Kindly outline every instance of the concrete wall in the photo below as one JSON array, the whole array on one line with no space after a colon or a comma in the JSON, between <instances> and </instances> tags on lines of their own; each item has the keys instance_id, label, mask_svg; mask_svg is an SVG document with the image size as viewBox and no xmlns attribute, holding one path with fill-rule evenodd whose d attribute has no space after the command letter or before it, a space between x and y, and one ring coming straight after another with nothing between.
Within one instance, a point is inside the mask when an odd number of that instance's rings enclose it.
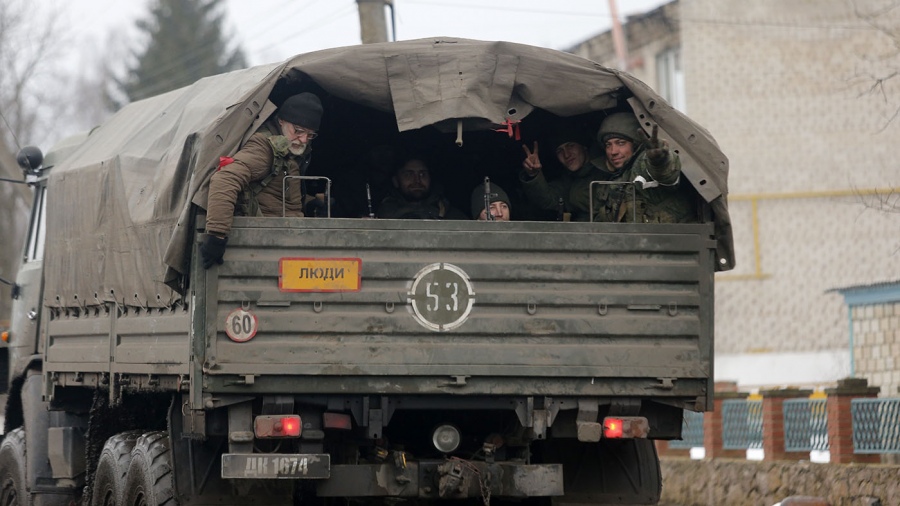
<instances>
[{"instance_id":1,"label":"concrete wall","mask_svg":"<svg viewBox=\"0 0 900 506\"><path fill-rule=\"evenodd\" d=\"M880 197L866 193L878 189L900 193L900 175L896 161L900 119L890 119L900 105L900 76L886 83L884 95L864 93L873 83L866 75L883 75L900 65L900 55L895 40L874 27L852 8L872 9L881 2L849 2L845 0L679 0L644 18L630 18L634 28L625 27L634 63L631 72L656 89L655 52L680 42L686 93L686 112L712 133L730 160L729 203L735 236L737 269L716 275L716 354L730 356L754 356L760 363L801 353L809 357L808 377L792 381L792 385L817 386L846 375L850 363L834 365L835 357L849 356L848 308L833 288L886 281L900 272L900 236L896 214L877 209ZM577 46L571 51L603 63L616 63L608 32ZM750 385L734 372L716 367L716 380L738 379L743 388L784 386L776 381ZM900 5L874 19L894 28L900 24ZM871 382L887 386L893 382L873 377Z\"/></svg>"},{"instance_id":2,"label":"concrete wall","mask_svg":"<svg viewBox=\"0 0 900 506\"><path fill-rule=\"evenodd\" d=\"M816 464L808 462L757 462L742 460L718 459L694 460L683 458L663 457L661 461L663 480L662 504L676 504L680 506L770 506L790 496L799 495L823 497L833 506L859 506L873 504L868 498L879 498L883 506L900 505L900 465L856 465Z\"/></svg>"},{"instance_id":3,"label":"concrete wall","mask_svg":"<svg viewBox=\"0 0 900 506\"><path fill-rule=\"evenodd\" d=\"M718 353L765 353L814 351L849 348L846 310L841 297L827 290L841 286L881 281L900 270L897 215L867 208L859 190L900 186L895 159L900 122L887 123L900 99L900 92L888 101L862 93L862 72L873 69L870 56L893 43L890 38L868 26L845 0L681 0L681 25L688 114L709 129L730 159L730 207L736 235L738 268L718 276L716 333Z\"/></svg>"}]
</instances>

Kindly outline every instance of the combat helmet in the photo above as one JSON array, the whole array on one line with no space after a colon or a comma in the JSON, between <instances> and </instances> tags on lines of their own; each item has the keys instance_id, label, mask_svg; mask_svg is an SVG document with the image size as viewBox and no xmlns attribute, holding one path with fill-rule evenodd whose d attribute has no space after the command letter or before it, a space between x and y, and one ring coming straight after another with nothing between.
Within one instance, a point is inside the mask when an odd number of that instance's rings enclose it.
<instances>
[{"instance_id":1,"label":"combat helmet","mask_svg":"<svg viewBox=\"0 0 900 506\"><path fill-rule=\"evenodd\" d=\"M608 139L614 137L622 138L631 142L636 143L637 130L640 128L640 124L632 113L626 112L619 112L607 116L602 122L596 137L601 146L605 144Z\"/></svg>"}]
</instances>

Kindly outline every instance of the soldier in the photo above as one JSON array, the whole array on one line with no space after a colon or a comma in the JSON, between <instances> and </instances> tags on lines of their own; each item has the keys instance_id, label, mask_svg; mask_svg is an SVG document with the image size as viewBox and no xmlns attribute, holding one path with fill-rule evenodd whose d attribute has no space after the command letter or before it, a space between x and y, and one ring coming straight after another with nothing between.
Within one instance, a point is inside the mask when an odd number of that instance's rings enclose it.
<instances>
[{"instance_id":1,"label":"soldier","mask_svg":"<svg viewBox=\"0 0 900 506\"><path fill-rule=\"evenodd\" d=\"M664 223L697 222L696 198L691 188L682 187L680 158L672 152L665 140L658 139L658 127L654 125L651 136L647 136L631 112L618 112L610 115L604 119L597 133L597 140L605 151L605 171L612 180L635 183L635 203L631 202L627 192L612 186L602 186L594 188L594 201L598 202L595 221L632 221L635 206L637 209L637 221L647 223L653 222Z\"/></svg>"},{"instance_id":2,"label":"soldier","mask_svg":"<svg viewBox=\"0 0 900 506\"><path fill-rule=\"evenodd\" d=\"M489 201L489 206L493 221L510 221L510 213L511 211L510 200L506 192L498 185L494 183L490 183L490 194L486 196ZM480 221L487 221L487 212L485 204L486 199L484 182L475 187L471 196L471 210L473 219Z\"/></svg>"},{"instance_id":3,"label":"soldier","mask_svg":"<svg viewBox=\"0 0 900 506\"><path fill-rule=\"evenodd\" d=\"M397 169L392 179L394 191L379 204L375 217L393 219L465 219L465 215L460 211L452 207L432 183L430 170L428 166L421 158L411 158Z\"/></svg>"},{"instance_id":4,"label":"soldier","mask_svg":"<svg viewBox=\"0 0 900 506\"><path fill-rule=\"evenodd\" d=\"M572 218L577 221L586 221L590 220L589 207L589 190L591 181L609 179L588 158L588 143L583 132L576 128L570 126L554 134L550 140L550 145L554 147L557 160L564 166L565 170L561 177L548 182L543 173L543 168L539 155L539 147L536 140L533 145L533 150L523 145L526 156L523 162L519 177L523 191L527 199L537 207L545 211L558 211L561 202L567 212L571 213Z\"/></svg>"},{"instance_id":5,"label":"soldier","mask_svg":"<svg viewBox=\"0 0 900 506\"><path fill-rule=\"evenodd\" d=\"M310 144L317 135L323 112L322 104L317 96L311 93L300 93L285 100L275 115L264 123L232 158L224 158L210 180L206 228L207 236L200 249L203 265L207 269L216 264L221 264L235 213L252 216L288 216L303 216L303 197L300 180L290 180L283 192L285 176L303 176L309 164L312 150Z\"/></svg>"}]
</instances>

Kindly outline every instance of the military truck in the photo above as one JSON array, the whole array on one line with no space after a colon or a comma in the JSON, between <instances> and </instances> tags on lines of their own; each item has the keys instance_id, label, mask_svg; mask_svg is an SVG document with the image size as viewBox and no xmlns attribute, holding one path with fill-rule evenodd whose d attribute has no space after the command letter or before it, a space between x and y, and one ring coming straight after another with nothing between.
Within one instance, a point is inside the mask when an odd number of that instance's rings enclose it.
<instances>
[{"instance_id":1,"label":"military truck","mask_svg":"<svg viewBox=\"0 0 900 506\"><path fill-rule=\"evenodd\" d=\"M133 103L87 134L68 139L45 155L30 147L18 156L35 196L28 238L14 290L14 313L4 349L10 368L4 432L0 453L0 504L267 505L347 500L381 503L441 501L656 504L661 494L660 466L653 441L680 438L684 410L708 411L712 395L714 272L733 266L727 199L727 160L708 133L631 75L563 52L511 43L437 38L317 51L272 64L203 79L190 86ZM434 177L452 202L466 210L472 189L487 177L514 194L525 145L544 141L561 118L595 129L605 113L631 110L648 133L654 125L682 159L684 186L699 202L696 224L566 222L529 210L525 201L513 199L514 222L367 219L365 189L391 183L366 154L383 146L408 146L430 155ZM232 156L287 96L306 90L320 96L325 111L306 185L335 203L324 217L236 217L223 264L203 269L197 250L203 240L208 182L221 157ZM552 171L553 154L545 147L546 170Z\"/></svg>"}]
</instances>

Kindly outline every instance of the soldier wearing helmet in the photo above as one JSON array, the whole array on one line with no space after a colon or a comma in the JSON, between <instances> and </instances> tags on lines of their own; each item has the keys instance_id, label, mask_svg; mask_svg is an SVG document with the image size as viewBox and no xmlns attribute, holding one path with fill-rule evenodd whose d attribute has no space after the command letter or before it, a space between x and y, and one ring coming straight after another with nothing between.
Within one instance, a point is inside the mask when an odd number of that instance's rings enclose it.
<instances>
[{"instance_id":1,"label":"soldier wearing helmet","mask_svg":"<svg viewBox=\"0 0 900 506\"><path fill-rule=\"evenodd\" d=\"M628 221L668 223L697 222L696 198L689 185L682 185L681 164L678 155L670 150L666 141L658 138L658 127L654 125L651 136L647 136L632 112L618 112L605 117L597 133L597 140L604 152L603 172L608 173L611 180L636 184L634 203L623 186L594 186L594 201L601 203L595 211L595 221Z\"/></svg>"}]
</instances>

